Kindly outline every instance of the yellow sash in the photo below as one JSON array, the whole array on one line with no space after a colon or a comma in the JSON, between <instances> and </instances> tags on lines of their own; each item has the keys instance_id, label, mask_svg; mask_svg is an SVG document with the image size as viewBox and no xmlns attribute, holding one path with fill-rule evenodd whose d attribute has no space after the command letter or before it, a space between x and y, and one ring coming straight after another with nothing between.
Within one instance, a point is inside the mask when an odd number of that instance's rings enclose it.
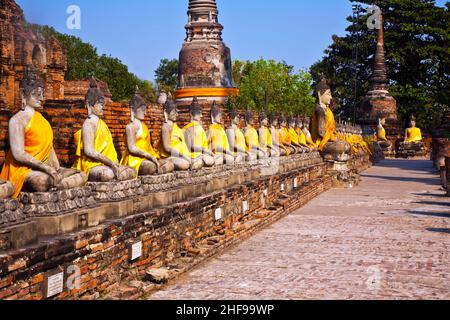
<instances>
[{"instance_id":1,"label":"yellow sash","mask_svg":"<svg viewBox=\"0 0 450 320\"><path fill-rule=\"evenodd\" d=\"M262 148L266 151L269 150L267 149L273 145L272 136L270 131L269 128L264 128L260 131L262 131L261 140L261 144L260 142L261 148Z\"/></svg>"},{"instance_id":2,"label":"yellow sash","mask_svg":"<svg viewBox=\"0 0 450 320\"><path fill-rule=\"evenodd\" d=\"M238 128L236 128L235 133L235 144L234 142L235 147L241 149L241 150L245 150L247 149L246 145L246 141L243 131ZM237 152L235 152L235 155L237 155Z\"/></svg>"},{"instance_id":3,"label":"yellow sash","mask_svg":"<svg viewBox=\"0 0 450 320\"><path fill-rule=\"evenodd\" d=\"M299 137L295 129L290 127L289 132L291 143L299 144Z\"/></svg>"},{"instance_id":4,"label":"yellow sash","mask_svg":"<svg viewBox=\"0 0 450 320\"><path fill-rule=\"evenodd\" d=\"M46 119L42 115L40 112L35 111L26 128L24 134L24 151L36 159L44 163L47 163L49 159L50 153L53 147L53 133L52 128ZM19 164L13 157L11 151L7 155L0 177L0 178L12 182L15 187L15 193L13 194L13 198L17 198L21 191L27 176L32 170L31 168Z\"/></svg>"},{"instance_id":5,"label":"yellow sash","mask_svg":"<svg viewBox=\"0 0 450 320\"><path fill-rule=\"evenodd\" d=\"M384 127L381 130L381 135L379 138L377 134L375 134L375 137L376 141L385 141L387 140L386 135L386 131Z\"/></svg>"},{"instance_id":6,"label":"yellow sash","mask_svg":"<svg viewBox=\"0 0 450 320\"><path fill-rule=\"evenodd\" d=\"M183 132L185 132L190 128L194 127L194 145L197 146L201 146L203 150L204 149L208 149L208 141L207 136L202 126L196 121L193 121L187 125L183 128Z\"/></svg>"},{"instance_id":7,"label":"yellow sash","mask_svg":"<svg viewBox=\"0 0 450 320\"><path fill-rule=\"evenodd\" d=\"M154 149L151 142L151 138L149 130L144 121L141 121L141 133L137 136L136 141L136 147L141 150L159 160L159 155ZM138 175L142 163L147 160L147 159L134 156L130 154L128 148L126 148L125 152L121 160L121 165L130 167L135 169Z\"/></svg>"},{"instance_id":8,"label":"yellow sash","mask_svg":"<svg viewBox=\"0 0 450 320\"><path fill-rule=\"evenodd\" d=\"M170 146L180 154L191 159L195 159L201 156L201 153L191 153L188 148L186 144L185 139L183 132L175 122L170 136ZM160 145L160 154L162 159L166 159L172 156L164 150L163 145L161 140Z\"/></svg>"},{"instance_id":9,"label":"yellow sash","mask_svg":"<svg viewBox=\"0 0 450 320\"><path fill-rule=\"evenodd\" d=\"M224 150L230 150L230 148L227 136L225 131L221 125L219 124L212 124L209 129L209 145L211 145L213 152L217 154L217 151L220 147Z\"/></svg>"},{"instance_id":10,"label":"yellow sash","mask_svg":"<svg viewBox=\"0 0 450 320\"><path fill-rule=\"evenodd\" d=\"M114 146L113 139L110 131L108 127L105 122L101 119L99 119L95 135L94 142L94 147L95 151L110 159L110 160L118 164L118 156ZM74 164L72 168L76 169L89 175L92 168L100 166L104 166L105 164L98 162L94 161L85 155L84 150L84 145L82 135L82 130L77 131L74 136L76 147L76 159Z\"/></svg>"},{"instance_id":11,"label":"yellow sash","mask_svg":"<svg viewBox=\"0 0 450 320\"><path fill-rule=\"evenodd\" d=\"M304 145L307 145L307 140L306 136L303 131L302 129L298 128L296 131L299 138L299 142Z\"/></svg>"},{"instance_id":12,"label":"yellow sash","mask_svg":"<svg viewBox=\"0 0 450 320\"><path fill-rule=\"evenodd\" d=\"M407 143L420 142L422 141L422 136L421 129L414 127L415 128L411 128L407 129L407 137L406 141Z\"/></svg>"},{"instance_id":13,"label":"yellow sash","mask_svg":"<svg viewBox=\"0 0 450 320\"><path fill-rule=\"evenodd\" d=\"M260 147L259 141L259 137L257 132L255 128L252 127L246 131L245 134L245 138L247 147L247 151L251 151L253 149L257 147Z\"/></svg>"},{"instance_id":14,"label":"yellow sash","mask_svg":"<svg viewBox=\"0 0 450 320\"><path fill-rule=\"evenodd\" d=\"M291 136L289 131L288 128L285 127L280 129L280 137L283 145L290 145L292 142Z\"/></svg>"},{"instance_id":15,"label":"yellow sash","mask_svg":"<svg viewBox=\"0 0 450 320\"><path fill-rule=\"evenodd\" d=\"M313 141L320 151L323 151L327 143L335 141L335 130L336 128L334 114L328 106L326 110L325 127L325 136L321 139L319 135L318 128L318 121L316 113L314 113L312 121L312 133L311 131Z\"/></svg>"}]
</instances>

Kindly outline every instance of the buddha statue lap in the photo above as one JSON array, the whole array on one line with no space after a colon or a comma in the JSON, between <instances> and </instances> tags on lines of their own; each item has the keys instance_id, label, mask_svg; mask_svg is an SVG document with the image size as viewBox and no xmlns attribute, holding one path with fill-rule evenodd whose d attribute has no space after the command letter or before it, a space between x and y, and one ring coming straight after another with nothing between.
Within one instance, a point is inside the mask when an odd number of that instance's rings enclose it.
<instances>
[{"instance_id":1,"label":"buddha statue lap","mask_svg":"<svg viewBox=\"0 0 450 320\"><path fill-rule=\"evenodd\" d=\"M405 140L398 145L397 155L402 158L424 157L426 154L425 146L423 142L423 138L422 134L421 129L416 127L416 121L414 117L411 117L410 123L410 127L406 129L405 134Z\"/></svg>"},{"instance_id":2,"label":"buddha statue lap","mask_svg":"<svg viewBox=\"0 0 450 320\"><path fill-rule=\"evenodd\" d=\"M319 150L324 156L326 160L341 162L345 162L349 160L351 156L351 145L343 140L337 139L336 134L336 124L333 112L330 106L332 101L331 89L324 77L317 86L316 91L316 97L317 101L312 123L312 138Z\"/></svg>"},{"instance_id":3,"label":"buddha statue lap","mask_svg":"<svg viewBox=\"0 0 450 320\"><path fill-rule=\"evenodd\" d=\"M259 136L260 147L265 151L267 155L273 158L278 157L280 156L279 149L274 145L271 131L269 127L269 119L265 112L263 112L260 116L260 120L259 118L260 123Z\"/></svg>"},{"instance_id":4,"label":"buddha statue lap","mask_svg":"<svg viewBox=\"0 0 450 320\"><path fill-rule=\"evenodd\" d=\"M251 154L251 159L253 160L262 159L266 159L268 156L264 149L260 147L259 136L257 130L253 126L253 113L248 109L245 116L246 125L245 132L245 138L247 147L247 151Z\"/></svg>"},{"instance_id":5,"label":"buddha statue lap","mask_svg":"<svg viewBox=\"0 0 450 320\"><path fill-rule=\"evenodd\" d=\"M42 115L44 96L44 84L34 67L30 64L27 68L25 76L20 85L20 90L22 101L22 109L9 120L9 136L11 149L7 156L1 173L0 179L10 182L2 183L2 190L16 199L22 191L31 192L47 192L53 190L62 190L84 186L87 181L87 176L79 171L60 167L53 145L53 131L51 125ZM11 195L11 182L14 187L14 191Z\"/></svg>"},{"instance_id":6,"label":"buddha statue lap","mask_svg":"<svg viewBox=\"0 0 450 320\"><path fill-rule=\"evenodd\" d=\"M159 160L160 158L159 154L155 150L152 145L150 133L145 121L147 110L147 105L143 99L138 93L138 89L130 101L131 121L126 128L126 149L120 164L123 166L127 166L133 168L139 176L144 176L153 175L157 173L162 174L170 173L174 171L174 165L170 159Z\"/></svg>"},{"instance_id":7,"label":"buddha statue lap","mask_svg":"<svg viewBox=\"0 0 450 320\"><path fill-rule=\"evenodd\" d=\"M230 113L231 124L226 133L228 138L228 141L230 145L230 150L232 151L235 158L235 163L242 163L246 161L251 159L251 153L247 151L245 136L240 128L241 118L239 114L236 110L231 110Z\"/></svg>"},{"instance_id":8,"label":"buddha statue lap","mask_svg":"<svg viewBox=\"0 0 450 320\"><path fill-rule=\"evenodd\" d=\"M87 119L84 121L82 129L75 134L76 152L76 159L73 168L85 173L87 175L90 182L106 182L131 180L136 178L136 169L120 165L118 160L118 156L114 146L112 135L107 125L102 119L104 113L105 101L104 95L98 87L97 82L94 78L91 78L90 87L85 98L85 105L88 111Z\"/></svg>"},{"instance_id":9,"label":"buddha statue lap","mask_svg":"<svg viewBox=\"0 0 450 320\"><path fill-rule=\"evenodd\" d=\"M212 123L209 128L207 138L208 136L208 143L211 149L215 156L215 161L216 165L229 164L229 165L234 164L235 160L234 155L230 148L227 134L222 125L222 113L218 105L214 102L211 109L211 119Z\"/></svg>"},{"instance_id":10,"label":"buddha statue lap","mask_svg":"<svg viewBox=\"0 0 450 320\"><path fill-rule=\"evenodd\" d=\"M196 154L201 154L202 156L203 166L207 167L211 167L216 164L220 162L219 156L216 160L215 154L210 150L207 135L202 126L202 110L200 106L196 97L194 97L190 109L191 122L183 128L186 144L191 153Z\"/></svg>"}]
</instances>

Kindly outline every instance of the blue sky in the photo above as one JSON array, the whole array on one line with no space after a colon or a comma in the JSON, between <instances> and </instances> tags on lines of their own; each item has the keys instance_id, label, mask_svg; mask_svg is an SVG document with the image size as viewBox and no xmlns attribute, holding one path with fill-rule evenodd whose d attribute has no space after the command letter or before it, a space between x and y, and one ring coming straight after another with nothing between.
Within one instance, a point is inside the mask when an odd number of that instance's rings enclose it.
<instances>
[{"instance_id":1,"label":"blue sky","mask_svg":"<svg viewBox=\"0 0 450 320\"><path fill-rule=\"evenodd\" d=\"M153 80L154 72L161 58L177 58L185 35L184 26L187 21L187 0L38 0L15 0L23 9L26 17L29 22L53 26L56 30L77 36L97 47L99 54L109 54L122 60L131 71L143 79ZM284 60L297 68L307 68L322 57L324 49L329 45L333 34L343 35L347 26L346 16L351 15L351 4L349 0L280 0L273 1L263 0L217 0L220 21L225 27L223 37L225 42L231 49L233 59L254 60L262 57L267 59ZM66 28L67 8L73 4L81 8L81 30L70 30ZM446 0L438 0L437 3L443 5Z\"/></svg>"}]
</instances>

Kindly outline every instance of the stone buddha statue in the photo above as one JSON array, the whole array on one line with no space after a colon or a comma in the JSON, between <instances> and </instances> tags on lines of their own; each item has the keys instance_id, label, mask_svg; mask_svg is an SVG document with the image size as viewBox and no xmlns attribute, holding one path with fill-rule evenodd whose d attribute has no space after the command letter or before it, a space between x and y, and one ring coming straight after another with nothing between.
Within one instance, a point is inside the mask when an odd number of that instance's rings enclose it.
<instances>
[{"instance_id":1,"label":"stone buddha statue","mask_svg":"<svg viewBox=\"0 0 450 320\"><path fill-rule=\"evenodd\" d=\"M240 128L241 118L239 114L236 110L230 110L230 116L231 124L226 133L227 133L228 141L230 146L230 150L234 153L235 163L242 163L251 158L251 154L247 151L246 142L244 134Z\"/></svg>"},{"instance_id":2,"label":"stone buddha statue","mask_svg":"<svg viewBox=\"0 0 450 320\"><path fill-rule=\"evenodd\" d=\"M269 126L269 118L264 111L262 114L261 112L259 119L260 123L259 136L260 147L265 151L268 156L273 157L278 157L281 155L280 154L275 146L273 142L273 138Z\"/></svg>"},{"instance_id":3,"label":"stone buddha statue","mask_svg":"<svg viewBox=\"0 0 450 320\"><path fill-rule=\"evenodd\" d=\"M53 145L53 130L49 123L42 115L44 96L44 84L34 67L30 64L27 68L25 76L20 85L20 90L22 101L22 109L9 120L9 137L11 149L6 158L1 174L0 179L10 181L14 187L13 197L17 198L21 191L32 192L47 192L52 189L61 190L83 186L87 181L87 176L79 171L60 167ZM3 182L0 188L3 195L11 195L11 184Z\"/></svg>"},{"instance_id":4,"label":"stone buddha statue","mask_svg":"<svg viewBox=\"0 0 450 320\"><path fill-rule=\"evenodd\" d=\"M296 148L297 153L307 152L309 149L305 143L301 139L302 135L299 136L296 125L297 121L298 120L294 117L289 117L288 120L288 128L292 146Z\"/></svg>"},{"instance_id":5,"label":"stone buddha statue","mask_svg":"<svg viewBox=\"0 0 450 320\"><path fill-rule=\"evenodd\" d=\"M295 119L295 125L294 127L296 132L299 139L299 142L304 145L307 146L306 136L305 135L302 129L303 129L303 119L302 117L298 117L296 118Z\"/></svg>"},{"instance_id":6,"label":"stone buddha statue","mask_svg":"<svg viewBox=\"0 0 450 320\"><path fill-rule=\"evenodd\" d=\"M84 121L82 129L75 134L76 152L76 159L73 168L85 173L91 182L110 182L115 180L121 181L136 179L136 169L125 166L119 165L118 156L114 146L112 135L107 125L102 119L104 113L105 103L105 99L102 91L98 88L97 81L91 77L90 87L85 98L85 103L88 113L87 119Z\"/></svg>"},{"instance_id":7,"label":"stone buddha statue","mask_svg":"<svg viewBox=\"0 0 450 320\"><path fill-rule=\"evenodd\" d=\"M392 143L388 141L386 135L386 131L384 127L386 121L385 118L381 117L379 119L378 117L378 122L376 136L376 140L381 148L384 150L390 149L392 147Z\"/></svg>"},{"instance_id":8,"label":"stone buddha statue","mask_svg":"<svg viewBox=\"0 0 450 320\"><path fill-rule=\"evenodd\" d=\"M348 161L351 155L351 146L346 142L336 138L336 124L333 112L331 107L332 99L331 89L326 79L322 78L316 88L316 108L313 117L311 134L314 142L318 148L324 155L326 160L342 162Z\"/></svg>"},{"instance_id":9,"label":"stone buddha statue","mask_svg":"<svg viewBox=\"0 0 450 320\"><path fill-rule=\"evenodd\" d=\"M414 116L412 116L410 122L410 127L406 129L404 143L407 144L418 143L416 144L422 143L423 139L421 129L416 127L416 121Z\"/></svg>"},{"instance_id":10,"label":"stone buddha statue","mask_svg":"<svg viewBox=\"0 0 450 320\"><path fill-rule=\"evenodd\" d=\"M246 126L245 131L245 135L247 150L251 155L251 160L262 159L267 158L267 154L260 145L259 138L257 130L253 127L253 113L249 110L246 111L245 118Z\"/></svg>"},{"instance_id":11,"label":"stone buddha statue","mask_svg":"<svg viewBox=\"0 0 450 320\"><path fill-rule=\"evenodd\" d=\"M202 153L192 152L189 149L185 141L185 137L183 132L176 122L178 117L177 104L170 99L168 99L164 104L164 114L165 122L163 122L161 139L159 151L161 159L166 159L171 158L176 170L200 170L204 164Z\"/></svg>"},{"instance_id":12,"label":"stone buddha statue","mask_svg":"<svg viewBox=\"0 0 450 320\"><path fill-rule=\"evenodd\" d=\"M222 125L222 112L219 106L218 106L214 100L211 110L211 124L208 131L208 143L215 156L215 161L216 165L229 164L235 163L234 154L231 150L227 134Z\"/></svg>"},{"instance_id":13,"label":"stone buddha statue","mask_svg":"<svg viewBox=\"0 0 450 320\"><path fill-rule=\"evenodd\" d=\"M269 117L270 127L271 125L270 130L272 137L272 142L273 146L279 153L280 156L284 156L288 155L288 151L286 147L282 144L281 137L279 127L279 119L275 114L271 114Z\"/></svg>"},{"instance_id":14,"label":"stone buddha statue","mask_svg":"<svg viewBox=\"0 0 450 320\"><path fill-rule=\"evenodd\" d=\"M207 135L205 131L202 126L202 110L200 106L196 97L194 97L192 102L190 106L190 110L191 122L183 128L186 144L190 152L197 155L200 154L202 155L203 165L207 167L212 167L216 163L214 154L209 147Z\"/></svg>"},{"instance_id":15,"label":"stone buddha statue","mask_svg":"<svg viewBox=\"0 0 450 320\"><path fill-rule=\"evenodd\" d=\"M296 153L299 151L292 143L292 138L289 132L287 119L282 115L281 115L279 119L279 123L280 127L279 129L280 143L281 144L286 148L288 156Z\"/></svg>"},{"instance_id":16,"label":"stone buddha statue","mask_svg":"<svg viewBox=\"0 0 450 320\"><path fill-rule=\"evenodd\" d=\"M306 143L310 148L315 149L317 148L312 139L312 137L310 131L310 118L308 117L304 117L303 119L302 126L301 128L304 134L306 141Z\"/></svg>"},{"instance_id":17,"label":"stone buddha statue","mask_svg":"<svg viewBox=\"0 0 450 320\"><path fill-rule=\"evenodd\" d=\"M126 128L126 149L121 161L121 165L130 167L135 169L137 174L140 176L152 175L157 173L166 174L174 171L174 166L170 159L159 160L160 156L153 148L150 133L145 121L147 110L147 105L143 99L138 93L137 89L130 102L131 121Z\"/></svg>"}]
</instances>

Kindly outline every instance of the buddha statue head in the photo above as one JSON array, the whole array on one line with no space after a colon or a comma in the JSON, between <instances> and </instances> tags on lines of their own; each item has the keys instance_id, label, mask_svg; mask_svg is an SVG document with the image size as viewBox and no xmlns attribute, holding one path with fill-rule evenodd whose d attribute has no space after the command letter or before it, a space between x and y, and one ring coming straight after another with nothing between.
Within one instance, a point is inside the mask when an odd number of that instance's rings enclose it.
<instances>
[{"instance_id":1,"label":"buddha statue head","mask_svg":"<svg viewBox=\"0 0 450 320\"><path fill-rule=\"evenodd\" d=\"M218 124L222 124L222 114L221 109L217 103L214 100L211 109L211 115L212 123Z\"/></svg>"},{"instance_id":2,"label":"buddha statue head","mask_svg":"<svg viewBox=\"0 0 450 320\"><path fill-rule=\"evenodd\" d=\"M303 129L308 129L309 131L310 123L310 117L304 117L303 122L302 130Z\"/></svg>"},{"instance_id":3,"label":"buddha statue head","mask_svg":"<svg viewBox=\"0 0 450 320\"><path fill-rule=\"evenodd\" d=\"M168 96L166 92L165 91L161 91L158 96L157 101L157 102L160 106L164 106L168 99Z\"/></svg>"},{"instance_id":4,"label":"buddha statue head","mask_svg":"<svg viewBox=\"0 0 450 320\"><path fill-rule=\"evenodd\" d=\"M139 95L139 89L137 86L136 89L135 93L131 99L130 102L131 118L133 122L135 118L141 121L145 120L147 109L147 105L143 98Z\"/></svg>"},{"instance_id":5,"label":"buddha statue head","mask_svg":"<svg viewBox=\"0 0 450 320\"><path fill-rule=\"evenodd\" d=\"M266 113L264 112L262 112L259 117L259 122L261 127L268 127L269 123L269 119Z\"/></svg>"},{"instance_id":6,"label":"buddha statue head","mask_svg":"<svg viewBox=\"0 0 450 320\"><path fill-rule=\"evenodd\" d=\"M415 128L416 126L416 120L415 116L411 116L410 121L410 128Z\"/></svg>"},{"instance_id":7,"label":"buddha statue head","mask_svg":"<svg viewBox=\"0 0 450 320\"><path fill-rule=\"evenodd\" d=\"M378 126L384 126L386 122L386 120L383 116L379 116L378 119Z\"/></svg>"},{"instance_id":8,"label":"buddha statue head","mask_svg":"<svg viewBox=\"0 0 450 320\"><path fill-rule=\"evenodd\" d=\"M279 124L281 128L286 128L288 124L287 121L286 117L283 116L285 115L281 115L279 118Z\"/></svg>"},{"instance_id":9,"label":"buddha statue head","mask_svg":"<svg viewBox=\"0 0 450 320\"><path fill-rule=\"evenodd\" d=\"M331 93L331 89L326 78L322 76L321 80L316 87L316 94L317 104L324 105L328 107L331 103L333 98Z\"/></svg>"},{"instance_id":10,"label":"buddha statue head","mask_svg":"<svg viewBox=\"0 0 450 320\"><path fill-rule=\"evenodd\" d=\"M177 105L175 102L170 99L169 99L165 102L164 107L164 113L165 121L167 122L169 121L176 122L178 116L178 112Z\"/></svg>"},{"instance_id":11,"label":"buddha statue head","mask_svg":"<svg viewBox=\"0 0 450 320\"><path fill-rule=\"evenodd\" d=\"M229 114L230 116L231 123L239 127L239 126L241 122L241 118L238 111L234 109L232 109Z\"/></svg>"},{"instance_id":12,"label":"buddha statue head","mask_svg":"<svg viewBox=\"0 0 450 320\"><path fill-rule=\"evenodd\" d=\"M288 124L289 128L295 128L296 124L296 118L295 118L292 116L288 118Z\"/></svg>"},{"instance_id":13,"label":"buddha statue head","mask_svg":"<svg viewBox=\"0 0 450 320\"><path fill-rule=\"evenodd\" d=\"M105 99L102 91L98 88L98 84L95 78L91 76L90 83L90 87L85 97L85 105L88 111L88 116L94 115L100 118L103 116L105 104Z\"/></svg>"},{"instance_id":14,"label":"buddha statue head","mask_svg":"<svg viewBox=\"0 0 450 320\"><path fill-rule=\"evenodd\" d=\"M248 110L247 110L245 114L245 121L248 126L253 126L253 115L252 111Z\"/></svg>"},{"instance_id":15,"label":"buddha statue head","mask_svg":"<svg viewBox=\"0 0 450 320\"><path fill-rule=\"evenodd\" d=\"M29 65L26 70L24 79L20 82L20 91L22 102L22 111L28 106L36 110L43 110L44 92L44 83L37 73L37 71L33 65Z\"/></svg>"},{"instance_id":16,"label":"buddha statue head","mask_svg":"<svg viewBox=\"0 0 450 320\"><path fill-rule=\"evenodd\" d=\"M273 113L269 115L269 120L272 127L277 128L279 124L279 120L277 116Z\"/></svg>"},{"instance_id":17,"label":"buddha statue head","mask_svg":"<svg viewBox=\"0 0 450 320\"><path fill-rule=\"evenodd\" d=\"M297 117L296 120L296 127L299 129L303 129L303 118L301 117Z\"/></svg>"},{"instance_id":18,"label":"buddha statue head","mask_svg":"<svg viewBox=\"0 0 450 320\"><path fill-rule=\"evenodd\" d=\"M202 114L202 110L199 104L197 97L194 97L190 106L190 111L191 121L194 121L201 122Z\"/></svg>"}]
</instances>

